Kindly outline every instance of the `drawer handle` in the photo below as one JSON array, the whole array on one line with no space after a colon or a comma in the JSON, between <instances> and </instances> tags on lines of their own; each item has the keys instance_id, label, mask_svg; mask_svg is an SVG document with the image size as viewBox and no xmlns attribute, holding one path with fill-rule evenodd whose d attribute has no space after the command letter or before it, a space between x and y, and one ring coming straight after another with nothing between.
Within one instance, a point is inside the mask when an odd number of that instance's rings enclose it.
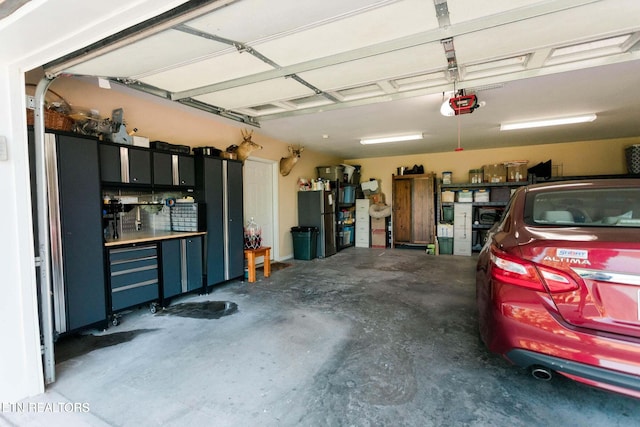
<instances>
[{"instance_id":1,"label":"drawer handle","mask_svg":"<svg viewBox=\"0 0 640 427\"><path fill-rule=\"evenodd\" d=\"M157 263L152 265L130 269L116 272L112 272L111 275L112 277L127 274L144 271L152 270L156 270L157 268Z\"/></svg>"},{"instance_id":2,"label":"drawer handle","mask_svg":"<svg viewBox=\"0 0 640 427\"><path fill-rule=\"evenodd\" d=\"M141 246L129 247L117 249L111 249L109 252L112 254L116 253L115 254L131 252L140 251L150 249L156 250L156 245L148 245L146 246Z\"/></svg>"},{"instance_id":3,"label":"drawer handle","mask_svg":"<svg viewBox=\"0 0 640 427\"><path fill-rule=\"evenodd\" d=\"M145 286L151 285L158 284L158 282L155 278L151 280L145 281L133 284L112 289L112 293L114 293L133 289Z\"/></svg>"},{"instance_id":4,"label":"drawer handle","mask_svg":"<svg viewBox=\"0 0 640 427\"><path fill-rule=\"evenodd\" d=\"M135 262L153 260L157 259L157 255L153 255L155 256L151 256L139 258L133 258L121 260L112 261L111 260L110 265L120 265Z\"/></svg>"}]
</instances>

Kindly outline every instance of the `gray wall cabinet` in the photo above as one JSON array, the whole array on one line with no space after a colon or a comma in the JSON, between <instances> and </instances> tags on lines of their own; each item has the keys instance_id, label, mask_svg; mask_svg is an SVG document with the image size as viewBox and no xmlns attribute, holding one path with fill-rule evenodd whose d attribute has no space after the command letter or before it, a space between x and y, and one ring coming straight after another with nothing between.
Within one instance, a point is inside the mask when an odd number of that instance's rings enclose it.
<instances>
[{"instance_id":1,"label":"gray wall cabinet","mask_svg":"<svg viewBox=\"0 0 640 427\"><path fill-rule=\"evenodd\" d=\"M107 183L130 184L142 184L149 185L152 183L151 170L151 151L145 149L114 144L100 143L100 172L102 181Z\"/></svg>"},{"instance_id":2,"label":"gray wall cabinet","mask_svg":"<svg viewBox=\"0 0 640 427\"><path fill-rule=\"evenodd\" d=\"M93 138L48 133L45 137L46 162L48 167L49 195L49 217L52 251L51 263L55 329L57 333L65 333L102 322L107 322L107 311L103 251L102 217L100 191L100 177L98 167L98 141ZM34 132L29 129L28 138L31 152L35 142Z\"/></svg>"},{"instance_id":3,"label":"gray wall cabinet","mask_svg":"<svg viewBox=\"0 0 640 427\"><path fill-rule=\"evenodd\" d=\"M154 186L168 186L191 187L195 186L195 181L194 160L193 156L176 154L161 152L153 152L153 182Z\"/></svg>"}]
</instances>

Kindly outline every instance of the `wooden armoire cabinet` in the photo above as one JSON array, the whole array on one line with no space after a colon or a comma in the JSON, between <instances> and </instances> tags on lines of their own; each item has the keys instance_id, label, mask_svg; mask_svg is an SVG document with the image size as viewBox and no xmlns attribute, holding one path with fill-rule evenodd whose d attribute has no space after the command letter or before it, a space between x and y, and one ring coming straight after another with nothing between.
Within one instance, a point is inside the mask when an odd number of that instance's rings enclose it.
<instances>
[{"instance_id":1,"label":"wooden armoire cabinet","mask_svg":"<svg viewBox=\"0 0 640 427\"><path fill-rule=\"evenodd\" d=\"M393 175L393 181L392 198L393 202L392 209L393 239L394 245L408 245L425 246L434 242L435 236L434 194L435 178L434 174L410 174L408 175Z\"/></svg>"}]
</instances>

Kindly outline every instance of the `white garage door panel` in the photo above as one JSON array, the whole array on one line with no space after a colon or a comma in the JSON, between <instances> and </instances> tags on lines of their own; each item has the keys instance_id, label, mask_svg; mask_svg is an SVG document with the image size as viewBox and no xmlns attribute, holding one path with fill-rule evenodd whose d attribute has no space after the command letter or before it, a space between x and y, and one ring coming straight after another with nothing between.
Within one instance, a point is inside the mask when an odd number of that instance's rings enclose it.
<instances>
[{"instance_id":1,"label":"white garage door panel","mask_svg":"<svg viewBox=\"0 0 640 427\"><path fill-rule=\"evenodd\" d=\"M144 74L190 60L195 57L202 57L228 48L228 46L220 43L175 30L168 30L141 40L137 43L126 46L86 62L69 68L69 72L82 75L95 75L109 77L132 77Z\"/></svg>"},{"instance_id":2,"label":"white garage door panel","mask_svg":"<svg viewBox=\"0 0 640 427\"><path fill-rule=\"evenodd\" d=\"M478 0L456 0L447 2L448 9L450 16L450 20L451 24L456 24L467 21L483 18L489 15L500 13L509 10L536 4L540 3L540 0L495 0L478 2Z\"/></svg>"},{"instance_id":3,"label":"white garage door panel","mask_svg":"<svg viewBox=\"0 0 640 427\"><path fill-rule=\"evenodd\" d=\"M604 37L624 32L625 28L637 27L640 10L640 1L625 2L625 6L618 9L612 7L617 1L593 3L580 9L573 9L497 27L484 29L482 33L482 48L478 47L479 40L476 32L459 36L454 39L457 59L461 63L477 62L497 57L507 57L512 54L532 52L542 47L554 47L593 39L595 34L600 34ZM592 16L600 16L595 21Z\"/></svg>"},{"instance_id":4,"label":"white garage door panel","mask_svg":"<svg viewBox=\"0 0 640 427\"><path fill-rule=\"evenodd\" d=\"M194 97L197 100L228 109L235 108L249 107L268 103L274 100L281 100L312 95L313 91L291 79L284 78L280 78L262 82Z\"/></svg>"},{"instance_id":5,"label":"white garage door panel","mask_svg":"<svg viewBox=\"0 0 640 427\"><path fill-rule=\"evenodd\" d=\"M421 0L406 0L360 14L312 28L277 39L255 45L256 49L280 65L285 66L368 46L425 31L438 28L438 23L435 16L433 2Z\"/></svg>"},{"instance_id":6,"label":"white garage door panel","mask_svg":"<svg viewBox=\"0 0 640 427\"><path fill-rule=\"evenodd\" d=\"M393 52L324 68L300 74L303 79L326 91L348 87L367 82L373 82L398 77L398 70L402 70L405 75L421 73L446 67L446 59L443 52L443 48L440 42L433 43Z\"/></svg>"},{"instance_id":7,"label":"white garage door panel","mask_svg":"<svg viewBox=\"0 0 640 427\"><path fill-rule=\"evenodd\" d=\"M228 53L174 69L141 78L142 82L173 92L183 91L235 78L246 76L254 73L271 70L272 67L255 57L247 53L240 53L231 48Z\"/></svg>"},{"instance_id":8,"label":"white garage door panel","mask_svg":"<svg viewBox=\"0 0 640 427\"><path fill-rule=\"evenodd\" d=\"M312 22L320 22L351 11L380 3L380 0L277 0L277 6L273 0L241 0L220 9L214 13L192 21L188 25L199 30L244 43L255 41L293 30L307 25Z\"/></svg>"}]
</instances>

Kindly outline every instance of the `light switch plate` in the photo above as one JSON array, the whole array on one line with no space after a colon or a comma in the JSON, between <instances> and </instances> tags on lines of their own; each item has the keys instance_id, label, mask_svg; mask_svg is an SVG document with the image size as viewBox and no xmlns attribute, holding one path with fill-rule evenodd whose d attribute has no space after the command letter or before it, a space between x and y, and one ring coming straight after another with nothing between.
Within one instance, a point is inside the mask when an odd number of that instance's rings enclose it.
<instances>
[{"instance_id":1,"label":"light switch plate","mask_svg":"<svg viewBox=\"0 0 640 427\"><path fill-rule=\"evenodd\" d=\"M7 143L6 137L4 136L0 136L0 161L4 161L8 160Z\"/></svg>"}]
</instances>

